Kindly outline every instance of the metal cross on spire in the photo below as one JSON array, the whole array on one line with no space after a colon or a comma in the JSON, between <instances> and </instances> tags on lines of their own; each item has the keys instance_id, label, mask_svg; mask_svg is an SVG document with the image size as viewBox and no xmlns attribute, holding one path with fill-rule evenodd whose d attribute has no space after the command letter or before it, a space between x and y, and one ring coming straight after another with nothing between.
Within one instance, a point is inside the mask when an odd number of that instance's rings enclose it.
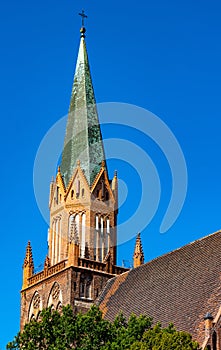
<instances>
[{"instance_id":1,"label":"metal cross on spire","mask_svg":"<svg viewBox=\"0 0 221 350\"><path fill-rule=\"evenodd\" d=\"M84 27L84 24L85 18L89 17L85 14L85 12L82 8L82 12L78 14L82 17L82 27Z\"/></svg>"}]
</instances>

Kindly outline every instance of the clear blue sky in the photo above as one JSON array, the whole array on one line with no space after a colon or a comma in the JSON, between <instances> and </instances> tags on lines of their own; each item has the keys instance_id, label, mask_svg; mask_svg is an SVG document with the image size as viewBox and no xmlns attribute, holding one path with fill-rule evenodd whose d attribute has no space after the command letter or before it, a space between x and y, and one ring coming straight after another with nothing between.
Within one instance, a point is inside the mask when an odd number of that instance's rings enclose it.
<instances>
[{"instance_id":1,"label":"clear blue sky","mask_svg":"<svg viewBox=\"0 0 221 350\"><path fill-rule=\"evenodd\" d=\"M172 0L138 1L87 1L53 0L33 2L11 0L0 4L1 76L1 200L1 306L1 317L0 348L4 349L7 342L12 339L19 329L19 292L22 280L22 267L27 240L31 240L36 267L44 261L46 250L47 226L40 213L35 200L32 181L34 160L41 138L57 120L67 113L78 46L80 21L78 12L84 7L88 15L87 25L87 45L97 102L125 102L145 108L157 115L170 127L180 144L187 162L189 180L187 198L180 217L166 234L159 234L159 228L169 200L171 188L170 172L164 157L150 140L143 147L158 169L162 187L162 197L158 212L142 235L146 261L215 231L221 228L220 202L221 192L221 161L220 142L221 120L220 88L221 84L221 43L221 3L217 0L195 2L191 0L179 1ZM131 189L128 200L121 209L120 220L129 215L137 204L136 193ZM119 264L125 259L132 259L134 244L133 240L119 248ZM128 185L129 191L133 183L119 161L110 163L110 172L119 167L119 175ZM142 137L128 133L128 138L142 147Z\"/></svg>"}]
</instances>

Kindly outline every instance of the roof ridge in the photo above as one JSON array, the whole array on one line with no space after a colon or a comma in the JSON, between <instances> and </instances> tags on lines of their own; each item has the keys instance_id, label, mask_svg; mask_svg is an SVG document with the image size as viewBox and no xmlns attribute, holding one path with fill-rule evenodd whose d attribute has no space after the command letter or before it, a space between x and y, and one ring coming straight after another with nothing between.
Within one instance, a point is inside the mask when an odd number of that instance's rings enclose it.
<instances>
[{"instance_id":1,"label":"roof ridge","mask_svg":"<svg viewBox=\"0 0 221 350\"><path fill-rule=\"evenodd\" d=\"M157 257L156 257L142 265L137 268L142 267L164 257L170 255L179 251L183 249L196 243L204 240L210 237L221 233L221 230L219 230L215 232L207 235L207 236L202 237L186 244L185 245L175 249L169 252L163 254Z\"/></svg>"}]
</instances>

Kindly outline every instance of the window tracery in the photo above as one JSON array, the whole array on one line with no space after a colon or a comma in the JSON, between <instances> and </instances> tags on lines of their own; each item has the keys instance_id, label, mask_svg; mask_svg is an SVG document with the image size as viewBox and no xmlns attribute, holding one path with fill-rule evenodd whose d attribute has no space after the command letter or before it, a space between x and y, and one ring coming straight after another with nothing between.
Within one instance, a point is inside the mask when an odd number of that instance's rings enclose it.
<instances>
[{"instance_id":1,"label":"window tracery","mask_svg":"<svg viewBox=\"0 0 221 350\"><path fill-rule=\"evenodd\" d=\"M40 294L39 295L38 291L35 291L32 298L29 309L28 318L28 320L35 319L37 319L37 317L39 313L42 309L42 300Z\"/></svg>"},{"instance_id":2,"label":"window tracery","mask_svg":"<svg viewBox=\"0 0 221 350\"><path fill-rule=\"evenodd\" d=\"M59 285L56 283L53 288L52 291L52 296L53 300L57 300L59 298L60 290Z\"/></svg>"},{"instance_id":3,"label":"window tracery","mask_svg":"<svg viewBox=\"0 0 221 350\"><path fill-rule=\"evenodd\" d=\"M37 293L36 293L33 299L33 308L35 309L39 309L40 305L40 295Z\"/></svg>"},{"instance_id":4,"label":"window tracery","mask_svg":"<svg viewBox=\"0 0 221 350\"><path fill-rule=\"evenodd\" d=\"M53 310L55 310L57 309L59 304L63 305L62 304L62 293L59 284L56 282L55 282L51 289L48 300L48 307L51 306Z\"/></svg>"}]
</instances>

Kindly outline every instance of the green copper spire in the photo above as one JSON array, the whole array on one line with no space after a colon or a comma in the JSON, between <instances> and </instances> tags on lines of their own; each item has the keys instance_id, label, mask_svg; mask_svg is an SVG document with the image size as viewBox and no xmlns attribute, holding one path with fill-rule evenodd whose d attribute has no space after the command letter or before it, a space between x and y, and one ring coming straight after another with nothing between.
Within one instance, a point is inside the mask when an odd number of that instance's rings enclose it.
<instances>
[{"instance_id":1,"label":"green copper spire","mask_svg":"<svg viewBox=\"0 0 221 350\"><path fill-rule=\"evenodd\" d=\"M67 124L64 147L62 155L61 170L66 186L69 182L77 165L78 160L88 182L90 186L100 170L103 160L105 160L102 138L97 111L94 93L90 71L88 58L85 41L85 29L83 26L80 31L81 33L81 38L75 73L71 99Z\"/></svg>"}]
</instances>

